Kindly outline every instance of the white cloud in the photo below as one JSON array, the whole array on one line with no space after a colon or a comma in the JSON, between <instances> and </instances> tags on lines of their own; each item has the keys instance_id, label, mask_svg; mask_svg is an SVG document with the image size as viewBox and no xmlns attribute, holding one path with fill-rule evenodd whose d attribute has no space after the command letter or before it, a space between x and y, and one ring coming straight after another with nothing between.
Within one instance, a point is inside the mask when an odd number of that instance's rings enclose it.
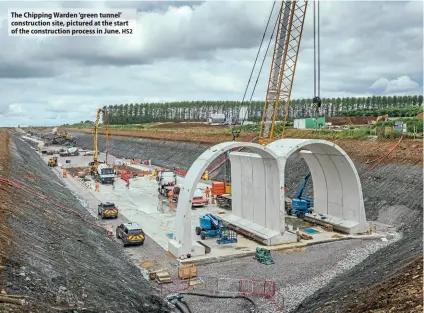
<instances>
[{"instance_id":1,"label":"white cloud","mask_svg":"<svg viewBox=\"0 0 424 313\"><path fill-rule=\"evenodd\" d=\"M380 90L386 93L403 93L411 91L419 92L420 87L417 82L411 80L408 76L405 75L397 78L389 81L387 78L380 78L371 85L370 89Z\"/></svg>"},{"instance_id":2,"label":"white cloud","mask_svg":"<svg viewBox=\"0 0 424 313\"><path fill-rule=\"evenodd\" d=\"M241 100L271 7L272 1L210 1L201 3L183 2L147 2L143 1L121 2L6 2L0 4L0 125L30 124L57 124L94 118L96 107L124 103L208 100ZM423 9L420 1L402 2L325 1L321 3L321 97L364 96L374 94L402 94L421 93L423 82ZM59 7L134 8L139 10L138 25L140 31L136 37L44 37L36 38L7 36L7 9L28 7L49 8ZM308 8L292 97L313 97L312 4ZM271 61L267 58L253 99L264 100Z\"/></svg>"}]
</instances>

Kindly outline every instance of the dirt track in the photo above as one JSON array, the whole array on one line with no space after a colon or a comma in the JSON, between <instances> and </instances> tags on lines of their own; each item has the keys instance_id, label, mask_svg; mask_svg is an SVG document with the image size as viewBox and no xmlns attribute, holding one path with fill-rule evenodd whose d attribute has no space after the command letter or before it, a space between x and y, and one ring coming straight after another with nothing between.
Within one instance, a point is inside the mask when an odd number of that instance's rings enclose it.
<instances>
[{"instance_id":1,"label":"dirt track","mask_svg":"<svg viewBox=\"0 0 424 313\"><path fill-rule=\"evenodd\" d=\"M162 302L141 275L139 270L123 255L122 247L105 235L104 231L86 224L77 216L16 189L2 185L0 190L1 204L6 202L10 213L7 217L6 224L13 236L8 238L12 248L3 260L4 269L0 278L0 290L4 289L7 293L27 296L29 304L23 307L0 303L0 310L8 309L12 312L79 312L82 307L88 308L85 312L99 313L104 312L167 312L161 309ZM3 168L9 169L10 173L7 178L32 191L50 198L64 206L74 209L90 221L95 221L52 171L48 170L45 164L27 144L13 136L9 144L11 151L11 161L7 162L7 146L1 145L3 149L0 154ZM4 219L0 223L2 236L7 235L4 231Z\"/></svg>"}]
</instances>

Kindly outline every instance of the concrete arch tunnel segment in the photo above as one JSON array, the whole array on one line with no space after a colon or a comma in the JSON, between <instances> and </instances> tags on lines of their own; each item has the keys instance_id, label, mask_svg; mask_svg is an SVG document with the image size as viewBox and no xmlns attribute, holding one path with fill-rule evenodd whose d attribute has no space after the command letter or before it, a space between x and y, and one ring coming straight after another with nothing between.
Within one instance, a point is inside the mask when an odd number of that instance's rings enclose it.
<instances>
[{"instance_id":1,"label":"concrete arch tunnel segment","mask_svg":"<svg viewBox=\"0 0 424 313\"><path fill-rule=\"evenodd\" d=\"M344 231L350 233L361 233L369 230L369 226L366 220L362 189L360 179L354 164L345 151L337 145L331 142L325 140L305 139L280 139L269 144L267 147L278 155L281 174L284 182L284 175L287 159L294 153L300 153L307 164L311 173L314 195L314 206L318 211L330 216L334 219L340 219L337 222ZM284 189L281 196L284 200Z\"/></svg>"},{"instance_id":2,"label":"concrete arch tunnel segment","mask_svg":"<svg viewBox=\"0 0 424 313\"><path fill-rule=\"evenodd\" d=\"M258 225L248 219L244 219L243 223L258 226L271 231L274 235L274 242L281 242L285 230L284 219L284 184L285 167L288 158L294 153L300 153L310 169L313 183L315 208L331 217L333 221L351 233L364 232L368 230L365 214L362 191L359 176L353 163L347 154L336 144L324 140L302 139L281 139L266 146L247 142L227 142L216 145L205 151L192 165L187 174L180 192L177 208L176 224L174 236L169 242L168 247L170 252L178 257L204 254L204 247L192 241L191 210L191 201L202 174L207 168L219 155L235 148L245 147L251 150L252 161L243 163L245 168L260 166L266 173L267 190L270 194L269 198L279 199L273 202L272 211L267 206L267 225L260 221ZM231 155L247 158L247 153L233 152ZM251 193L253 197L253 183L251 179L247 184L247 189L251 188ZM240 216L231 215L230 222L240 220ZM233 194L242 188L233 187ZM254 197L245 201L254 202ZM233 196L233 207L237 198ZM257 159L253 161L254 154ZM240 203L238 207L244 207Z\"/></svg>"},{"instance_id":3,"label":"concrete arch tunnel segment","mask_svg":"<svg viewBox=\"0 0 424 313\"><path fill-rule=\"evenodd\" d=\"M208 149L197 158L188 171L185 177L183 185L180 191L179 200L177 205L176 224L174 236L169 243L169 251L176 256L180 257L189 254L193 255L197 254L195 250L197 246L193 246L192 241L191 216L191 199L193 198L196 187L203 173L207 168L219 155L236 148L248 148L262 157L264 162L268 163L270 168L278 168L278 158L276 154L265 146L249 142L237 142L226 142L218 144ZM279 189L284 189L282 184ZM281 183L284 180L280 179ZM201 249L204 247L198 247Z\"/></svg>"}]
</instances>

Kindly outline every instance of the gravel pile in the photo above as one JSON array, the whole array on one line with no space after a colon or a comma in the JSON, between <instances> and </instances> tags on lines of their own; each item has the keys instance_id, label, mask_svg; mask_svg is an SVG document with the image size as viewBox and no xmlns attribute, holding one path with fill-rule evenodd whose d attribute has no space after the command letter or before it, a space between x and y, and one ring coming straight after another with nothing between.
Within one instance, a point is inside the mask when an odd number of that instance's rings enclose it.
<instances>
[{"instance_id":1,"label":"gravel pile","mask_svg":"<svg viewBox=\"0 0 424 313\"><path fill-rule=\"evenodd\" d=\"M161 298L157 297L149 284L143 278L140 272L123 254L121 246L106 236L103 231L86 224L74 214L65 212L54 206L32 197L23 192L10 187L4 187L10 189L10 195L15 205L11 209L12 214L8 217L8 223L13 231L13 246L14 250L0 279L0 289L4 288L8 294L20 294L28 296L29 306L24 309L19 307L18 312L68 312L144 312L148 313L165 312ZM26 143L12 135L10 145L12 160L10 167L10 179L22 186L52 199L63 205L77 210L89 220L95 221L66 187L62 185L57 177Z\"/></svg>"}]
</instances>

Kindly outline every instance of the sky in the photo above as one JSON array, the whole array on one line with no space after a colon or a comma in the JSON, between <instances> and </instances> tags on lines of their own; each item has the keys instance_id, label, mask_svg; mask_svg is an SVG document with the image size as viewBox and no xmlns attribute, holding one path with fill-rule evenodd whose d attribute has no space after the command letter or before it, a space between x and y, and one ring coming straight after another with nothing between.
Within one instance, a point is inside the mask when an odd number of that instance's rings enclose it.
<instances>
[{"instance_id":1,"label":"sky","mask_svg":"<svg viewBox=\"0 0 424 313\"><path fill-rule=\"evenodd\" d=\"M49 126L95 119L96 109L103 106L129 103L210 100L241 100L243 96L273 1L263 1L149 2L145 1L117 2L88 1L76 2L0 1L0 126L15 126L20 125ZM423 1L384 2L380 1L322 1L320 5L321 80L320 97L353 97L358 96L423 94ZM107 8L137 9L137 35L125 37L8 37L8 9L36 9L80 8L95 8L101 10ZM292 98L313 98L313 11L311 0L306 18L292 94ZM265 100L272 53L268 53L253 99Z\"/></svg>"}]
</instances>

